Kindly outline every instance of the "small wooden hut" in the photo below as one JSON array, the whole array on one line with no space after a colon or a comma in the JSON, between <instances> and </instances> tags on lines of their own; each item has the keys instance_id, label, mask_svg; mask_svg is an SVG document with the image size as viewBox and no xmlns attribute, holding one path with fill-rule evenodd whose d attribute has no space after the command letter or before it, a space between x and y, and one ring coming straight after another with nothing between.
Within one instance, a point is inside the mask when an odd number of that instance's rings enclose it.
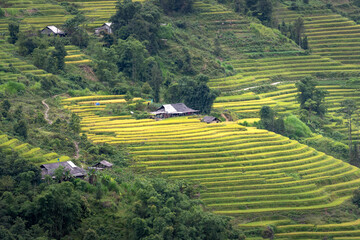
<instances>
[{"instance_id":1,"label":"small wooden hut","mask_svg":"<svg viewBox=\"0 0 360 240\"><path fill-rule=\"evenodd\" d=\"M183 103L177 103L173 104L167 104L163 105L155 111L150 113L157 118L166 118L178 116L186 116L198 113L199 111L200 110L195 110L188 107Z\"/></svg>"},{"instance_id":2,"label":"small wooden hut","mask_svg":"<svg viewBox=\"0 0 360 240\"><path fill-rule=\"evenodd\" d=\"M221 122L218 118L211 116L206 116L200 121L205 122L209 124L210 123L217 123Z\"/></svg>"},{"instance_id":3,"label":"small wooden hut","mask_svg":"<svg viewBox=\"0 0 360 240\"><path fill-rule=\"evenodd\" d=\"M105 160L103 160L98 163L94 165L93 164L93 168L100 169L108 168L112 168L113 164Z\"/></svg>"},{"instance_id":4,"label":"small wooden hut","mask_svg":"<svg viewBox=\"0 0 360 240\"><path fill-rule=\"evenodd\" d=\"M42 171L42 179L44 179L46 175L50 175L53 178L55 178L55 170L61 166L64 167L64 170L69 172L72 177L79 178L83 178L87 175L86 170L83 169L77 166L71 161L67 161L65 162L57 162L48 164L44 164L40 166Z\"/></svg>"},{"instance_id":5,"label":"small wooden hut","mask_svg":"<svg viewBox=\"0 0 360 240\"><path fill-rule=\"evenodd\" d=\"M102 26L95 29L95 33L96 35L100 35L102 31L103 32L104 32L108 34L112 34L113 33L111 27L112 23L104 23Z\"/></svg>"},{"instance_id":6,"label":"small wooden hut","mask_svg":"<svg viewBox=\"0 0 360 240\"><path fill-rule=\"evenodd\" d=\"M49 26L45 27L45 28L41 30L41 34L47 35L50 36L65 36L66 34L65 32L54 26Z\"/></svg>"}]
</instances>

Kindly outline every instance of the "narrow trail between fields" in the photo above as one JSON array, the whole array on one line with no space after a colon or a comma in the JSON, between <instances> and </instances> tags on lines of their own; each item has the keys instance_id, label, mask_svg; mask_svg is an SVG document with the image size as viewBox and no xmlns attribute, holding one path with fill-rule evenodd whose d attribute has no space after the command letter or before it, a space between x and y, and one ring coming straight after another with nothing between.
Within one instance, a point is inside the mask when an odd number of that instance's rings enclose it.
<instances>
[{"instance_id":1,"label":"narrow trail between fields","mask_svg":"<svg viewBox=\"0 0 360 240\"><path fill-rule=\"evenodd\" d=\"M44 99L43 98L42 103L45 107L44 118L48 123L48 124L52 125L53 122L49 119L48 113L50 109L49 105L46 103L46 99Z\"/></svg>"},{"instance_id":2,"label":"narrow trail between fields","mask_svg":"<svg viewBox=\"0 0 360 240\"><path fill-rule=\"evenodd\" d=\"M46 102L46 99L43 99L42 102L45 108L44 114L44 118L49 125L52 125L53 123L53 121L49 119L49 115L50 107ZM75 152L73 158L75 159L79 159L80 155L79 153L80 151L79 147L79 143L74 140L73 143L75 147ZM59 95L55 95L51 98L54 98L58 96Z\"/></svg>"},{"instance_id":3,"label":"narrow trail between fields","mask_svg":"<svg viewBox=\"0 0 360 240\"><path fill-rule=\"evenodd\" d=\"M229 122L229 120L224 113L221 113L221 115L224 119L225 117L226 122Z\"/></svg>"},{"instance_id":4,"label":"narrow trail between fields","mask_svg":"<svg viewBox=\"0 0 360 240\"><path fill-rule=\"evenodd\" d=\"M74 155L73 158L75 159L79 159L80 155L79 153L80 151L78 143L79 142L73 141L75 147L75 151L76 150Z\"/></svg>"}]
</instances>

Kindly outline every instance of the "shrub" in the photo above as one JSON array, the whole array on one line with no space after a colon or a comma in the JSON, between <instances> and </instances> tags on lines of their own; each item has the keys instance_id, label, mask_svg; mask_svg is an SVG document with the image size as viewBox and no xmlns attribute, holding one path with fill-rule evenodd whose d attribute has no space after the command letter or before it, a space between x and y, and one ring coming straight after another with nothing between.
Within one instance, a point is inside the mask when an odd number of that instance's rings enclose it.
<instances>
[{"instance_id":1,"label":"shrub","mask_svg":"<svg viewBox=\"0 0 360 240\"><path fill-rule=\"evenodd\" d=\"M22 92L25 91L25 86L24 84L12 81L8 81L8 82L2 85L0 85L0 92L7 94L13 95L11 94L17 94Z\"/></svg>"},{"instance_id":2,"label":"shrub","mask_svg":"<svg viewBox=\"0 0 360 240\"><path fill-rule=\"evenodd\" d=\"M291 116L286 117L284 122L285 124L285 129L287 133L287 134L290 138L294 138L297 139L303 137L309 137L313 134L312 133L309 127L294 115L289 115Z\"/></svg>"}]
</instances>

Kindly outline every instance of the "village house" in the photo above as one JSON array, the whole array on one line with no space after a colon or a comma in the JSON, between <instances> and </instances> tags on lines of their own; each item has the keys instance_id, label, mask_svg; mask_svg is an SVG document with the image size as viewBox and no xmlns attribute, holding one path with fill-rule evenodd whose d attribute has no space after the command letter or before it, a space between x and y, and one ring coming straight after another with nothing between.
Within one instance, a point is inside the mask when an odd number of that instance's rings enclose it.
<instances>
[{"instance_id":1,"label":"village house","mask_svg":"<svg viewBox=\"0 0 360 240\"><path fill-rule=\"evenodd\" d=\"M104 23L102 26L95 29L95 33L96 35L100 35L102 31L103 32L104 32L108 34L112 34L112 30L111 27L112 23Z\"/></svg>"},{"instance_id":2,"label":"village house","mask_svg":"<svg viewBox=\"0 0 360 240\"><path fill-rule=\"evenodd\" d=\"M54 26L49 26L45 27L42 31L41 29L41 34L42 34L50 36L60 36L62 37L66 35L66 33L58 28Z\"/></svg>"},{"instance_id":3,"label":"village house","mask_svg":"<svg viewBox=\"0 0 360 240\"><path fill-rule=\"evenodd\" d=\"M210 123L217 123L221 122L218 118L211 116L206 116L200 121L205 122L209 124Z\"/></svg>"},{"instance_id":4,"label":"village house","mask_svg":"<svg viewBox=\"0 0 360 240\"><path fill-rule=\"evenodd\" d=\"M93 164L93 168L99 169L101 170L107 168L112 168L113 164L105 160L103 160L98 163L94 165Z\"/></svg>"},{"instance_id":5,"label":"village house","mask_svg":"<svg viewBox=\"0 0 360 240\"><path fill-rule=\"evenodd\" d=\"M40 166L42 175L42 179L44 179L46 175L50 175L53 178L55 178L55 170L61 166L64 167L64 171L69 171L69 173L72 177L79 178L83 178L87 175L86 170L83 169L77 166L71 161L68 161L64 162L57 162L48 164L44 164Z\"/></svg>"},{"instance_id":6,"label":"village house","mask_svg":"<svg viewBox=\"0 0 360 240\"><path fill-rule=\"evenodd\" d=\"M198 113L199 111L200 110L195 110L188 107L183 103L176 103L174 104L167 104L163 105L155 111L150 113L152 115L156 117L157 118L166 118L178 116L186 116Z\"/></svg>"}]
</instances>

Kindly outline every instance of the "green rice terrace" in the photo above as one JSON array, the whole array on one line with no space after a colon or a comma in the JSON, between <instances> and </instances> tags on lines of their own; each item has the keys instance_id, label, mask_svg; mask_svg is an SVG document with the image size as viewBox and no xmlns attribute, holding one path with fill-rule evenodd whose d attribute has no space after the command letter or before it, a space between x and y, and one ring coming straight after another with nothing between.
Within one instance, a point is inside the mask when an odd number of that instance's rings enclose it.
<instances>
[{"instance_id":1,"label":"green rice terrace","mask_svg":"<svg viewBox=\"0 0 360 240\"><path fill-rule=\"evenodd\" d=\"M0 228L0 236L9 236L32 220L44 227L40 232L50 239L266 239L360 239L360 164L352 159L360 156L360 26L357 22L357 2L352 10L339 1L271 1L271 21L263 18L267 11L257 9L269 0L251 6L251 1L227 1L201 0L191 1L192 10L184 14L185 5L178 9L167 6L171 1L156 1L156 11L140 12L120 21L121 26L112 33L94 34L94 30L110 20L123 5L116 1L56 0L0 1L0 148L2 156L18 157L36 166L71 161L88 170L87 182L74 180L64 199L81 199L85 204L74 204L77 208L96 207L66 229L48 228L44 220L38 221L40 210L24 211L18 206L6 216L19 214L28 220L13 220ZM176 205L178 212L186 209L192 212L204 211L212 216L230 217L202 225L216 224L232 226L243 235L237 238L202 234L176 235L175 219L187 219L168 212ZM311 114L315 114L299 103L299 82L305 79L314 79L316 91L324 90L323 106L327 108L318 124L313 128ZM267 129L261 115L265 105L274 111L273 122L283 117L284 130L287 117L292 116L302 124L302 131L311 133L300 137ZM193 109L199 108L199 114L174 117L152 116L159 107L176 102L184 102ZM48 26L63 27L81 14L84 20L73 29L83 31L77 38L70 36L44 36L36 33ZM46 202L43 189L57 195L56 184L64 184L65 179L56 176L41 185L38 195L31 193L29 199L18 201L36 207L31 201ZM20 177L10 182L7 175L0 178L0 201L10 202L13 189L20 187ZM20 31L18 42L11 43L10 21L18 24ZM343 110L343 100L351 100L355 106L349 121ZM114 167L99 171L98 162L114 161ZM127 24L132 21L147 22L134 32ZM164 190L149 179L161 178L170 189ZM219 122L209 124L201 121L205 115L216 116ZM177 206L174 202L187 198L194 200L190 205ZM122 232L109 238L105 225L118 224L109 231ZM152 1L136 0L137 4L131 11L146 11L138 7ZM186 197L167 198L177 190L175 184ZM27 126L23 135L17 129L20 122ZM146 238L153 228L162 233ZM294 38L297 21L303 25ZM36 45L29 54L22 54L32 44ZM49 64L59 67L55 70L41 66ZM306 121L302 119L304 112L309 115ZM149 215L153 222L144 224ZM70 191L80 191L77 195L70 195ZM37 40L26 43L26 37ZM54 212L46 217L57 216ZM151 26L155 21L157 28Z\"/></svg>"}]
</instances>

